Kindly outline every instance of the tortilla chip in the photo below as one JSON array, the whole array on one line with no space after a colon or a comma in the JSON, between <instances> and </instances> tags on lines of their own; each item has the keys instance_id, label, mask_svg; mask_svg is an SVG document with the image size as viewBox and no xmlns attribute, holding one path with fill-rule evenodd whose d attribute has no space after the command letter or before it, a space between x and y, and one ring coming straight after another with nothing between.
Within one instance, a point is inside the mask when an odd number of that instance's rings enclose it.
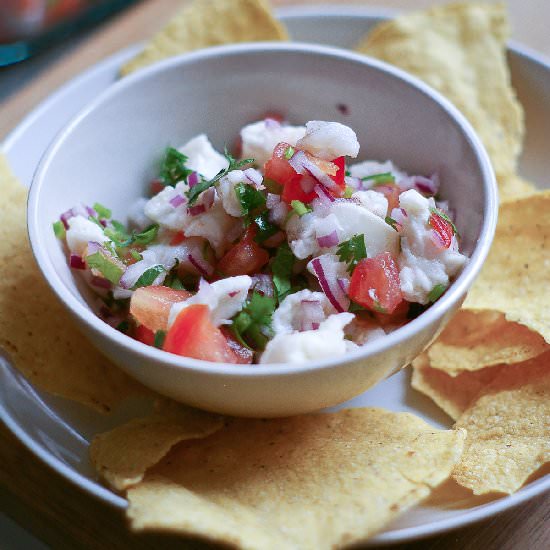
<instances>
[{"instance_id":1,"label":"tortilla chip","mask_svg":"<svg viewBox=\"0 0 550 550\"><path fill-rule=\"evenodd\" d=\"M454 479L462 485L471 489L475 494L498 493L510 494L519 489L531 475L550 459L550 351L521 365L508 366L489 384L480 398L464 413L455 426L465 428L468 434L462 459L453 472Z\"/></svg>"},{"instance_id":2,"label":"tortilla chip","mask_svg":"<svg viewBox=\"0 0 550 550\"><path fill-rule=\"evenodd\" d=\"M431 368L427 352L413 360L412 387L431 398L440 408L454 420L458 419L462 414L477 398L482 390L495 378L502 367L498 366L474 371L466 371L453 377L442 370Z\"/></svg>"},{"instance_id":3,"label":"tortilla chip","mask_svg":"<svg viewBox=\"0 0 550 550\"><path fill-rule=\"evenodd\" d=\"M108 432L95 436L90 447L90 458L97 472L115 489L121 491L141 481L147 469L159 462L175 444L185 440L206 437L223 427L223 418L185 406L174 404L174 408L161 410L150 416L133 420Z\"/></svg>"},{"instance_id":4,"label":"tortilla chip","mask_svg":"<svg viewBox=\"0 0 550 550\"><path fill-rule=\"evenodd\" d=\"M464 304L464 308L473 310L488 309L502 312L507 320L519 323L540 334L550 344L550 310L548 296L548 275L550 252L550 191L545 191L528 197L507 202L501 205L495 237L491 250L478 278L471 289Z\"/></svg>"},{"instance_id":5,"label":"tortilla chip","mask_svg":"<svg viewBox=\"0 0 550 550\"><path fill-rule=\"evenodd\" d=\"M147 44L142 52L123 66L120 73L123 76L148 65L166 58L207 47L225 44L245 42L288 40L288 33L282 24L275 19L268 4L263 0L196 0L189 4L179 13Z\"/></svg>"},{"instance_id":6,"label":"tortilla chip","mask_svg":"<svg viewBox=\"0 0 550 550\"><path fill-rule=\"evenodd\" d=\"M506 60L506 41L509 35L508 21L504 4L457 3L433 8L423 12L403 15L377 26L357 47L358 51L393 64L417 76L439 91L460 109L480 136L488 152L499 180L516 173L517 160L522 148L524 129L523 111L511 86L510 75Z\"/></svg>"},{"instance_id":7,"label":"tortilla chip","mask_svg":"<svg viewBox=\"0 0 550 550\"><path fill-rule=\"evenodd\" d=\"M362 540L381 528L400 512L425 498L433 488L445 480L460 456L465 431L438 431L411 414L368 408L271 420L231 419L225 427L208 438L179 444L162 462L147 473L143 482L128 490L128 514L133 528L173 531L246 548L329 548Z\"/></svg>"},{"instance_id":8,"label":"tortilla chip","mask_svg":"<svg viewBox=\"0 0 550 550\"><path fill-rule=\"evenodd\" d=\"M506 321L502 313L485 310L480 311L460 310L451 321L433 345L429 348L427 352L431 368L442 370L453 377L465 371L473 371L499 364L509 364L522 362L541 354L549 347L540 335L519 324Z\"/></svg>"},{"instance_id":9,"label":"tortilla chip","mask_svg":"<svg viewBox=\"0 0 550 550\"><path fill-rule=\"evenodd\" d=\"M100 354L78 331L73 320L47 285L34 261L27 238L26 217L27 190L13 176L4 157L0 154L0 217L2 221L0 225L0 346L11 358L15 367L34 385L38 388L92 407L106 413L130 395L146 391Z\"/></svg>"}]
</instances>

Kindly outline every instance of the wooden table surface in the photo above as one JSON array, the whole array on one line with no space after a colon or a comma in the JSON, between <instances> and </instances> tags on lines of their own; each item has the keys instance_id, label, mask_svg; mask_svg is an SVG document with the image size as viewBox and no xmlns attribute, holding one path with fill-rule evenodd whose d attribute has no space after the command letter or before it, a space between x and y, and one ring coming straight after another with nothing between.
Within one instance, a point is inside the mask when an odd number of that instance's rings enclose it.
<instances>
[{"instance_id":1,"label":"wooden table surface","mask_svg":"<svg viewBox=\"0 0 550 550\"><path fill-rule=\"evenodd\" d=\"M155 535L135 535L128 533L124 516L75 487L34 457L4 426L0 424L0 509L26 530L49 546L56 548L129 548L142 549L188 547L175 537ZM182 4L182 0L146 0L100 27L84 42L0 105L0 139L19 122L24 115L59 86L86 68L123 47L150 36ZM393 547L410 550L428 549L433 550L539 550L550 548L550 496L546 495L484 522L429 539ZM547 25L550 20L550 2L546 0L508 0L513 27L513 38L550 57L550 33ZM383 0L341 1L332 3L369 5L404 9L421 8L441 2L437 0ZM272 0L275 6L299 4L321 4L323 0ZM4 537L6 533L0 532L0 548L15 548ZM189 543L193 547L202 545Z\"/></svg>"}]
</instances>

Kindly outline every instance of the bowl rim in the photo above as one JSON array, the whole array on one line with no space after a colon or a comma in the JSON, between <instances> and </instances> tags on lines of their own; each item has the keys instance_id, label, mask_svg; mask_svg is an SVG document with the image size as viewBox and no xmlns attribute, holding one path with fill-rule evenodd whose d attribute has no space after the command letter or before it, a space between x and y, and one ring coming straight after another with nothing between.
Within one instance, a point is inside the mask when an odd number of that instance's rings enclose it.
<instances>
[{"instance_id":1,"label":"bowl rim","mask_svg":"<svg viewBox=\"0 0 550 550\"><path fill-rule=\"evenodd\" d=\"M478 274L489 251L495 232L498 213L498 194L495 177L487 152L471 125L455 106L438 92L417 78L396 67L376 59L340 48L299 42L255 42L216 46L176 56L157 62L120 79L99 95L67 123L57 134L40 159L31 183L27 206L27 229L32 252L45 280L66 308L90 330L150 362L161 363L167 368L235 378L248 378L297 374L331 368L382 354L402 341L408 340L441 317L464 296ZM126 89L161 72L175 67L198 63L208 59L246 54L267 54L274 52L289 55L297 53L332 58L379 71L405 83L429 98L448 114L471 147L481 172L484 195L482 224L479 236L467 264L442 297L419 316L383 338L377 339L365 346L341 356L297 364L282 363L254 364L254 368L200 360L172 354L134 340L104 322L74 296L57 273L42 241L44 237L38 225L39 207L44 178L53 159L75 127L98 107Z\"/></svg>"}]
</instances>

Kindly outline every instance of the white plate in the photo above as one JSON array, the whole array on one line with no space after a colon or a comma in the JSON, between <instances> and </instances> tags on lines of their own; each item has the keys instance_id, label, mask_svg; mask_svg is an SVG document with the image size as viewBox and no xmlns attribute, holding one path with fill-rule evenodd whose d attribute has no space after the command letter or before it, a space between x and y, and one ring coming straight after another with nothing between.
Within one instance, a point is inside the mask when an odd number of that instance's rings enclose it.
<instances>
[{"instance_id":1,"label":"white plate","mask_svg":"<svg viewBox=\"0 0 550 550\"><path fill-rule=\"evenodd\" d=\"M106 430L143 410L149 404L137 402L130 403L112 417L104 417L76 404L35 390L5 361L0 359L0 415L11 431L35 454L65 477L105 502L119 508L126 507L126 501L98 483L88 459L88 444L94 434ZM30 184L38 160L58 131L86 104L116 80L119 66L139 51L139 46L132 46L104 60L65 85L27 116L7 138L2 147L16 174L26 185ZM509 58L515 87L526 112L527 138L521 165L521 173L544 188L550 172L550 158L547 154L545 130L550 127L550 64L524 49L514 46L509 49ZM486 518L526 501L550 488L550 475L535 481L511 496L473 507L418 506L402 515L383 532L369 542L374 545L401 542L436 534ZM325 6L280 10L280 14L295 39L350 48L373 25L388 13L355 7L329 8ZM428 399L410 389L410 372L402 371L343 406L379 406L390 410L413 412L438 427L449 428L453 422Z\"/></svg>"}]
</instances>

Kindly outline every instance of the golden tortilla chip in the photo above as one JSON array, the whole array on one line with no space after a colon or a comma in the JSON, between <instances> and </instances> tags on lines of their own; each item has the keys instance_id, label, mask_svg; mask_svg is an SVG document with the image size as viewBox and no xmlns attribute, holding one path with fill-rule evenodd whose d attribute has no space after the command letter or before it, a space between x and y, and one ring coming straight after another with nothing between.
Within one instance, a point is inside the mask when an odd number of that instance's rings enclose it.
<instances>
[{"instance_id":1,"label":"golden tortilla chip","mask_svg":"<svg viewBox=\"0 0 550 550\"><path fill-rule=\"evenodd\" d=\"M179 13L147 44L142 52L123 66L120 72L123 76L148 65L166 58L207 47L225 44L245 42L288 40L288 33L282 24L275 19L268 4L263 0L196 0L189 4Z\"/></svg>"},{"instance_id":2,"label":"golden tortilla chip","mask_svg":"<svg viewBox=\"0 0 550 550\"><path fill-rule=\"evenodd\" d=\"M549 348L542 337L538 334L519 324L507 321L502 313L485 310L480 311L460 310L451 321L436 341L427 351L430 367L434 369L440 369L452 376L456 376L462 372L479 370L492 365L519 363L541 354Z\"/></svg>"},{"instance_id":3,"label":"golden tortilla chip","mask_svg":"<svg viewBox=\"0 0 550 550\"><path fill-rule=\"evenodd\" d=\"M453 471L453 477L460 484L471 489L475 494L498 493L512 493L519 489L531 475L550 459L550 351L521 365L508 366L486 387L485 392L464 414L457 423L456 427L465 428L468 434L462 459Z\"/></svg>"},{"instance_id":4,"label":"golden tortilla chip","mask_svg":"<svg viewBox=\"0 0 550 550\"><path fill-rule=\"evenodd\" d=\"M15 367L34 385L38 388L92 407L106 413L130 395L145 390L106 359L76 329L74 321L47 285L34 261L27 238L26 217L27 190L13 176L4 157L0 154L0 217L2 221L0 225L0 346L11 358Z\"/></svg>"},{"instance_id":5,"label":"golden tortilla chip","mask_svg":"<svg viewBox=\"0 0 550 550\"><path fill-rule=\"evenodd\" d=\"M411 414L366 408L272 420L231 419L225 427L208 438L180 443L161 463L149 471L142 482L128 490L128 514L133 528L173 531L250 549L308 548L323 549L363 540L380 529L400 512L425 498L433 488L445 480L460 456L465 432L437 430Z\"/></svg>"},{"instance_id":6,"label":"golden tortilla chip","mask_svg":"<svg viewBox=\"0 0 550 550\"><path fill-rule=\"evenodd\" d=\"M417 76L439 91L458 107L470 122L481 138L488 152L499 180L516 173L517 159L521 151L524 132L523 111L510 84L510 76L506 60L506 43L509 33L508 23L504 4L459 3L435 7L423 12L403 15L377 26L357 47L358 51L393 64Z\"/></svg>"},{"instance_id":7,"label":"golden tortilla chip","mask_svg":"<svg viewBox=\"0 0 550 550\"><path fill-rule=\"evenodd\" d=\"M528 197L507 202L501 205L495 237L491 250L478 278L469 292L463 307L471 310L490 309L502 312L507 320L519 323L540 334L550 344L550 310L548 296L550 245L550 191L545 191Z\"/></svg>"},{"instance_id":8,"label":"golden tortilla chip","mask_svg":"<svg viewBox=\"0 0 550 550\"><path fill-rule=\"evenodd\" d=\"M458 419L462 414L476 399L482 390L496 377L502 366L497 366L474 371L466 371L452 377L443 370L431 368L427 352L413 360L413 372L411 385L415 389L426 395L431 399L447 414L454 420Z\"/></svg>"},{"instance_id":9,"label":"golden tortilla chip","mask_svg":"<svg viewBox=\"0 0 550 550\"><path fill-rule=\"evenodd\" d=\"M121 491L141 481L147 469L159 462L175 444L185 440L206 437L223 427L223 417L175 404L173 408L160 410L148 417L135 419L106 433L95 436L90 447L90 458L97 472L115 489Z\"/></svg>"},{"instance_id":10,"label":"golden tortilla chip","mask_svg":"<svg viewBox=\"0 0 550 550\"><path fill-rule=\"evenodd\" d=\"M537 187L532 183L517 175L513 174L506 177L501 177L498 182L499 196L501 202L515 199L531 195L537 193L538 191Z\"/></svg>"}]
</instances>

